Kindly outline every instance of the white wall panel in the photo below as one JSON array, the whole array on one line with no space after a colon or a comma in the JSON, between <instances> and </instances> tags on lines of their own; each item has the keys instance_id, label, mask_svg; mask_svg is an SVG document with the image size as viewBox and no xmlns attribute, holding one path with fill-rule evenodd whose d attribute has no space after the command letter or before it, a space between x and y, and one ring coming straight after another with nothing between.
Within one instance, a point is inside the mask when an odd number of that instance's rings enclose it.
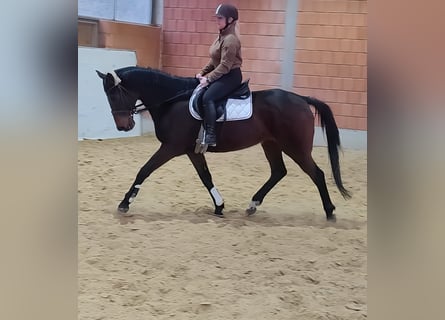
<instances>
[{"instance_id":1,"label":"white wall panel","mask_svg":"<svg viewBox=\"0 0 445 320\"><path fill-rule=\"evenodd\" d=\"M135 128L128 132L121 132L116 129L109 104L104 91L102 81L96 74L96 69L104 73L123 67L136 65L136 54L132 51L97 48L78 47L78 138L100 139L124 137L137 136L142 135L142 128L140 115L135 115L134 119L136 123Z\"/></svg>"}]
</instances>

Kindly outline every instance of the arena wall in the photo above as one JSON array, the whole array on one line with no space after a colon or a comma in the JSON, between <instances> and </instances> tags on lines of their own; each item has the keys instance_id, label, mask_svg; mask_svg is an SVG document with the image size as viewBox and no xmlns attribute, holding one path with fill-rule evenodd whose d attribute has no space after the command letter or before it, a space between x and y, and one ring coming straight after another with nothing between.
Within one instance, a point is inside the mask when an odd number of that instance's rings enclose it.
<instances>
[{"instance_id":1,"label":"arena wall","mask_svg":"<svg viewBox=\"0 0 445 320\"><path fill-rule=\"evenodd\" d=\"M333 110L339 128L363 131L367 129L367 0L299 0L294 2L285 0L234 0L225 2L234 3L239 9L241 38L243 47L243 64L242 68L245 79L250 79L251 90L258 90L280 87L304 95L311 95L327 102ZM160 26L141 25L107 20L79 21L79 45L83 45L110 48L128 49L136 51L137 65L154 67L170 73L182 76L194 76L208 61L208 51L217 34L214 18L214 10L221 1L213 0L163 0L163 14Z\"/></svg>"},{"instance_id":2,"label":"arena wall","mask_svg":"<svg viewBox=\"0 0 445 320\"><path fill-rule=\"evenodd\" d=\"M295 42L292 68L293 76L292 91L300 94L314 96L327 102L332 108L339 127L344 129L367 130L367 1L355 0L299 0L296 7L294 28ZM252 90L258 90L283 86L283 64L288 44L285 40L288 13L288 0L239 0L230 2L239 7L241 37L243 48L243 71L245 79L249 78ZM183 76L194 76L208 61L208 48L217 35L214 17L214 10L220 1L208 0L164 0L163 35L161 62L164 71Z\"/></svg>"}]
</instances>

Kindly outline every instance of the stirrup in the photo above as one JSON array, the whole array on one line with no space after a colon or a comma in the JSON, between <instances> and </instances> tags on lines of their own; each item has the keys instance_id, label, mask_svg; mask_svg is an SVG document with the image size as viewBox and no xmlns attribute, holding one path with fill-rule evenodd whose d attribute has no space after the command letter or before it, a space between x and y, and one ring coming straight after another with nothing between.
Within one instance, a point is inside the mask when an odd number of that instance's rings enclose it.
<instances>
[{"instance_id":1,"label":"stirrup","mask_svg":"<svg viewBox=\"0 0 445 320\"><path fill-rule=\"evenodd\" d=\"M200 153L204 154L207 150L208 146L209 145L204 142L204 129L202 125L199 132L198 137L195 142L196 142L194 151L196 154Z\"/></svg>"},{"instance_id":2,"label":"stirrup","mask_svg":"<svg viewBox=\"0 0 445 320\"><path fill-rule=\"evenodd\" d=\"M200 139L196 139L195 150L194 148L194 153L198 154L200 153L204 154L207 150L208 146L208 144L204 144Z\"/></svg>"}]
</instances>

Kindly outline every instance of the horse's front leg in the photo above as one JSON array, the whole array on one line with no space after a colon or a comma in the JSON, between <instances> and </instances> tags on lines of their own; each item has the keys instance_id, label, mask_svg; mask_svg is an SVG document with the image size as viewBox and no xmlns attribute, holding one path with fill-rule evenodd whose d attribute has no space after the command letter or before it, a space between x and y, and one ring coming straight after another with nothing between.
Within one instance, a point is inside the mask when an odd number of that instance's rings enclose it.
<instances>
[{"instance_id":1,"label":"horse's front leg","mask_svg":"<svg viewBox=\"0 0 445 320\"><path fill-rule=\"evenodd\" d=\"M211 196L214 203L215 209L214 214L220 217L223 217L224 201L222 197L218 191L213 184L211 175L208 168L204 155L200 153L197 154L192 152L187 154L198 174L201 180L207 189Z\"/></svg>"},{"instance_id":2,"label":"horse's front leg","mask_svg":"<svg viewBox=\"0 0 445 320\"><path fill-rule=\"evenodd\" d=\"M139 171L137 175L135 180L127 193L126 193L124 198L119 205L118 208L119 211L125 213L129 210L129 205L134 199L137 195L141 186L144 181L151 173L177 155L177 153L173 152L170 148L162 144L161 146L155 153Z\"/></svg>"}]
</instances>

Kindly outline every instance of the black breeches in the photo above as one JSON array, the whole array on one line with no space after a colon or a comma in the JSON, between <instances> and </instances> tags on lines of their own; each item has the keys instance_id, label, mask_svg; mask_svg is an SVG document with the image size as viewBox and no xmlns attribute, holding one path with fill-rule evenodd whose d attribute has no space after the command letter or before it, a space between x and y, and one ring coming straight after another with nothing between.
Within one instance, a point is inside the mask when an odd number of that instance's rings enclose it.
<instances>
[{"instance_id":1,"label":"black breeches","mask_svg":"<svg viewBox=\"0 0 445 320\"><path fill-rule=\"evenodd\" d=\"M209 85L208 89L204 93L202 99L203 106L205 105L210 101L214 102L223 98L238 87L242 81L242 74L240 68L236 68L231 70L231 71Z\"/></svg>"}]
</instances>

